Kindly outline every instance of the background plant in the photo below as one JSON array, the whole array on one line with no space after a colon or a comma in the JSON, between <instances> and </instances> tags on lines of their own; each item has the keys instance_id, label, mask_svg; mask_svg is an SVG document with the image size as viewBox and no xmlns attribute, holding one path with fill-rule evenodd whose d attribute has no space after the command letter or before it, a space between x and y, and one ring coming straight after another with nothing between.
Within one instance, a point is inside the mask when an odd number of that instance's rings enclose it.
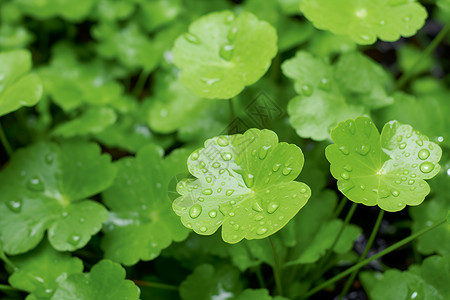
<instances>
[{"instance_id":1,"label":"background plant","mask_svg":"<svg viewBox=\"0 0 450 300\"><path fill-rule=\"evenodd\" d=\"M0 5L0 254L0 291L2 299L339 299L448 299L450 272L449 196L449 133L450 4L449 0L415 1L247 0L243 1L139 0L64 1L4 0Z\"/></svg>"}]
</instances>

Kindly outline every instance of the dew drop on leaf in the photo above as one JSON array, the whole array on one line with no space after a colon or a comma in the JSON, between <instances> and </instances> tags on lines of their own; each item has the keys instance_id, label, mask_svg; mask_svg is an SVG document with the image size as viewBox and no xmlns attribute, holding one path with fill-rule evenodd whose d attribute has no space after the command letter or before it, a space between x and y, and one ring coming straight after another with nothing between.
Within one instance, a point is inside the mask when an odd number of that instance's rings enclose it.
<instances>
[{"instance_id":1,"label":"dew drop on leaf","mask_svg":"<svg viewBox=\"0 0 450 300\"><path fill-rule=\"evenodd\" d=\"M305 194L307 190L304 188L303 188L299 191L304 194L304 192Z\"/></svg>"},{"instance_id":2,"label":"dew drop on leaf","mask_svg":"<svg viewBox=\"0 0 450 300\"><path fill-rule=\"evenodd\" d=\"M51 164L52 164L54 160L54 155L50 153L46 155L45 158L46 163L50 165Z\"/></svg>"},{"instance_id":3,"label":"dew drop on leaf","mask_svg":"<svg viewBox=\"0 0 450 300\"><path fill-rule=\"evenodd\" d=\"M211 165L215 168L219 168L221 166L219 162L215 162Z\"/></svg>"},{"instance_id":4,"label":"dew drop on leaf","mask_svg":"<svg viewBox=\"0 0 450 300\"><path fill-rule=\"evenodd\" d=\"M232 154L228 152L223 152L220 154L222 158L224 161L228 161L232 159Z\"/></svg>"},{"instance_id":5,"label":"dew drop on leaf","mask_svg":"<svg viewBox=\"0 0 450 300\"><path fill-rule=\"evenodd\" d=\"M224 136L221 136L217 138L217 141L218 145L224 147L228 145L229 143L229 142L228 138Z\"/></svg>"},{"instance_id":6,"label":"dew drop on leaf","mask_svg":"<svg viewBox=\"0 0 450 300\"><path fill-rule=\"evenodd\" d=\"M203 202L205 199L202 197L198 197L198 199L197 197L198 201Z\"/></svg>"},{"instance_id":7,"label":"dew drop on leaf","mask_svg":"<svg viewBox=\"0 0 450 300\"><path fill-rule=\"evenodd\" d=\"M237 35L238 29L237 27L233 27L228 31L227 38L229 41L233 41L235 40Z\"/></svg>"},{"instance_id":8,"label":"dew drop on leaf","mask_svg":"<svg viewBox=\"0 0 450 300\"><path fill-rule=\"evenodd\" d=\"M217 216L217 211L215 210L211 210L209 213L209 217L214 218Z\"/></svg>"},{"instance_id":9,"label":"dew drop on leaf","mask_svg":"<svg viewBox=\"0 0 450 300\"><path fill-rule=\"evenodd\" d=\"M418 153L418 157L422 160L426 160L430 155L430 154L429 150L425 149L421 149Z\"/></svg>"},{"instance_id":10,"label":"dew drop on leaf","mask_svg":"<svg viewBox=\"0 0 450 300\"><path fill-rule=\"evenodd\" d=\"M361 155L364 156L368 154L371 148L370 145L362 145L356 149L356 152Z\"/></svg>"},{"instance_id":11,"label":"dew drop on leaf","mask_svg":"<svg viewBox=\"0 0 450 300\"><path fill-rule=\"evenodd\" d=\"M238 231L240 227L239 224L234 224L233 227L233 229L237 231L237 229Z\"/></svg>"},{"instance_id":12,"label":"dew drop on leaf","mask_svg":"<svg viewBox=\"0 0 450 300\"><path fill-rule=\"evenodd\" d=\"M263 210L263 209L259 203L260 202L255 201L252 206L252 209L257 212L262 212Z\"/></svg>"},{"instance_id":13,"label":"dew drop on leaf","mask_svg":"<svg viewBox=\"0 0 450 300\"><path fill-rule=\"evenodd\" d=\"M339 149L341 152L342 153L345 155L348 155L349 154L349 150L344 146L340 146L342 147L339 147Z\"/></svg>"},{"instance_id":14,"label":"dew drop on leaf","mask_svg":"<svg viewBox=\"0 0 450 300\"><path fill-rule=\"evenodd\" d=\"M412 185L416 182L415 181L411 179L411 180L408 181L409 186L410 185Z\"/></svg>"},{"instance_id":15,"label":"dew drop on leaf","mask_svg":"<svg viewBox=\"0 0 450 300\"><path fill-rule=\"evenodd\" d=\"M245 173L244 175L243 173L243 179L245 184L248 188L252 188L254 184L254 177L253 175L249 173Z\"/></svg>"},{"instance_id":16,"label":"dew drop on leaf","mask_svg":"<svg viewBox=\"0 0 450 300\"><path fill-rule=\"evenodd\" d=\"M349 165L345 165L347 166L344 166L344 170L348 171L349 172L350 172L354 169Z\"/></svg>"},{"instance_id":17,"label":"dew drop on leaf","mask_svg":"<svg viewBox=\"0 0 450 300\"><path fill-rule=\"evenodd\" d=\"M80 218L80 221L79 219L80 223L85 223L85 218L81 217L83 218Z\"/></svg>"},{"instance_id":18,"label":"dew drop on leaf","mask_svg":"<svg viewBox=\"0 0 450 300\"><path fill-rule=\"evenodd\" d=\"M391 193L394 197L398 197L400 194L401 193L397 190L391 190Z\"/></svg>"},{"instance_id":19,"label":"dew drop on leaf","mask_svg":"<svg viewBox=\"0 0 450 300\"><path fill-rule=\"evenodd\" d=\"M282 172L282 174L286 176L290 174L292 170L293 169L289 167L285 167Z\"/></svg>"},{"instance_id":20,"label":"dew drop on leaf","mask_svg":"<svg viewBox=\"0 0 450 300\"><path fill-rule=\"evenodd\" d=\"M213 193L212 189L208 188L206 190L205 188L202 192L202 194L207 195L211 195Z\"/></svg>"},{"instance_id":21,"label":"dew drop on leaf","mask_svg":"<svg viewBox=\"0 0 450 300\"><path fill-rule=\"evenodd\" d=\"M190 157L192 161L193 160L194 161L198 159L199 158L199 154L197 150L196 152L193 152Z\"/></svg>"},{"instance_id":22,"label":"dew drop on leaf","mask_svg":"<svg viewBox=\"0 0 450 300\"><path fill-rule=\"evenodd\" d=\"M198 37L194 34L190 33L186 33L185 32L184 37L188 42L195 44L200 44L200 41Z\"/></svg>"},{"instance_id":23,"label":"dew drop on leaf","mask_svg":"<svg viewBox=\"0 0 450 300\"><path fill-rule=\"evenodd\" d=\"M301 87L302 94L307 97L311 96L313 92L313 89L311 85L307 84L306 84Z\"/></svg>"},{"instance_id":24,"label":"dew drop on leaf","mask_svg":"<svg viewBox=\"0 0 450 300\"><path fill-rule=\"evenodd\" d=\"M219 55L224 59L228 61L229 61L232 59L234 51L234 45L227 44L222 46L221 47L219 51Z\"/></svg>"},{"instance_id":25,"label":"dew drop on leaf","mask_svg":"<svg viewBox=\"0 0 450 300\"><path fill-rule=\"evenodd\" d=\"M262 235L266 233L267 232L267 228L263 227L259 227L261 228L258 228L256 232L258 235Z\"/></svg>"},{"instance_id":26,"label":"dew drop on leaf","mask_svg":"<svg viewBox=\"0 0 450 300\"><path fill-rule=\"evenodd\" d=\"M201 214L202 210L202 206L198 204L195 204L190 208L189 212L189 216L194 219L197 218Z\"/></svg>"},{"instance_id":27,"label":"dew drop on leaf","mask_svg":"<svg viewBox=\"0 0 450 300\"><path fill-rule=\"evenodd\" d=\"M227 197L228 196L231 196L234 192L236 190L230 189L229 188L226 192Z\"/></svg>"},{"instance_id":28,"label":"dew drop on leaf","mask_svg":"<svg viewBox=\"0 0 450 300\"><path fill-rule=\"evenodd\" d=\"M264 216L260 214L261 215L256 215L255 217L255 221L259 221L265 218L264 217Z\"/></svg>"},{"instance_id":29,"label":"dew drop on leaf","mask_svg":"<svg viewBox=\"0 0 450 300\"><path fill-rule=\"evenodd\" d=\"M281 165L282 164L274 164L273 168L271 169L275 172L278 171Z\"/></svg>"},{"instance_id":30,"label":"dew drop on leaf","mask_svg":"<svg viewBox=\"0 0 450 300\"><path fill-rule=\"evenodd\" d=\"M349 179L349 174L345 172L344 171L341 175L341 177L345 180Z\"/></svg>"},{"instance_id":31,"label":"dew drop on leaf","mask_svg":"<svg viewBox=\"0 0 450 300\"><path fill-rule=\"evenodd\" d=\"M319 87L319 88L326 91L330 90L331 85L329 79L327 78L323 78L320 80Z\"/></svg>"},{"instance_id":32,"label":"dew drop on leaf","mask_svg":"<svg viewBox=\"0 0 450 300\"><path fill-rule=\"evenodd\" d=\"M8 209L15 213L19 213L21 211L22 205L22 200L20 199L16 200L11 200L6 202Z\"/></svg>"},{"instance_id":33,"label":"dew drop on leaf","mask_svg":"<svg viewBox=\"0 0 450 300\"><path fill-rule=\"evenodd\" d=\"M27 185L27 186L30 190L40 192L40 191L44 191L44 186L42 182L39 178L35 176L28 180Z\"/></svg>"},{"instance_id":34,"label":"dew drop on leaf","mask_svg":"<svg viewBox=\"0 0 450 300\"><path fill-rule=\"evenodd\" d=\"M258 155L259 159L263 160L264 159L265 159L271 146L263 146L259 151Z\"/></svg>"},{"instance_id":35,"label":"dew drop on leaf","mask_svg":"<svg viewBox=\"0 0 450 300\"><path fill-rule=\"evenodd\" d=\"M81 238L79 235L74 235L70 237L68 241L71 245L76 246L79 242Z\"/></svg>"},{"instance_id":36,"label":"dew drop on leaf","mask_svg":"<svg viewBox=\"0 0 450 300\"><path fill-rule=\"evenodd\" d=\"M209 176L204 179L209 183L213 182L212 181L212 177Z\"/></svg>"},{"instance_id":37,"label":"dew drop on leaf","mask_svg":"<svg viewBox=\"0 0 450 300\"><path fill-rule=\"evenodd\" d=\"M430 173L434 168L434 164L430 162L423 162L419 167L420 171L423 173Z\"/></svg>"},{"instance_id":38,"label":"dew drop on leaf","mask_svg":"<svg viewBox=\"0 0 450 300\"><path fill-rule=\"evenodd\" d=\"M423 146L423 141L419 139L420 140L416 140L416 144L420 146Z\"/></svg>"},{"instance_id":39,"label":"dew drop on leaf","mask_svg":"<svg viewBox=\"0 0 450 300\"><path fill-rule=\"evenodd\" d=\"M269 204L267 208L267 212L270 214L273 214L279 207L279 203L277 202L273 202L269 203Z\"/></svg>"},{"instance_id":40,"label":"dew drop on leaf","mask_svg":"<svg viewBox=\"0 0 450 300\"><path fill-rule=\"evenodd\" d=\"M202 232L206 232L207 230L208 229L204 226L203 226L198 229Z\"/></svg>"},{"instance_id":41,"label":"dew drop on leaf","mask_svg":"<svg viewBox=\"0 0 450 300\"><path fill-rule=\"evenodd\" d=\"M405 149L407 145L404 141L403 143L399 144L399 148L401 149Z\"/></svg>"}]
</instances>

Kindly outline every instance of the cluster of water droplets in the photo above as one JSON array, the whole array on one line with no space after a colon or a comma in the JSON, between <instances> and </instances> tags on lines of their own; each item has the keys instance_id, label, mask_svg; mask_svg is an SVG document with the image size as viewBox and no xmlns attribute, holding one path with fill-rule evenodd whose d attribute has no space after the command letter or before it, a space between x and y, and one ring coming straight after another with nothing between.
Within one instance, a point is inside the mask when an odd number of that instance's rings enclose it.
<instances>
[{"instance_id":1,"label":"cluster of water droplets","mask_svg":"<svg viewBox=\"0 0 450 300\"><path fill-rule=\"evenodd\" d=\"M331 90L331 82L330 78L326 77L322 77L317 84L317 88L323 91L325 91L327 92ZM314 92L314 86L310 84L305 84L301 86L301 92L303 96L307 97L311 96Z\"/></svg>"}]
</instances>

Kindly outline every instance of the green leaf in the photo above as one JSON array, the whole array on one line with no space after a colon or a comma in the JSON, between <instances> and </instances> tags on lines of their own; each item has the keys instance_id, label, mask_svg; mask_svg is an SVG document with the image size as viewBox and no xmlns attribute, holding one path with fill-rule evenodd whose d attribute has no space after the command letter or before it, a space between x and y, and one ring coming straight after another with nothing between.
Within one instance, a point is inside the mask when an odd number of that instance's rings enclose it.
<instances>
[{"instance_id":1,"label":"green leaf","mask_svg":"<svg viewBox=\"0 0 450 300\"><path fill-rule=\"evenodd\" d=\"M87 16L92 8L96 0L81 0L76 2L69 0L18 0L14 2L25 14L30 15L38 19L48 19L54 17L61 17L70 21L79 21Z\"/></svg>"},{"instance_id":2,"label":"green leaf","mask_svg":"<svg viewBox=\"0 0 450 300\"><path fill-rule=\"evenodd\" d=\"M154 0L152 1L141 1L139 11L138 9L140 23L142 24L147 31L151 32L158 28L168 24L174 20L179 16L183 9L182 0Z\"/></svg>"},{"instance_id":3,"label":"green leaf","mask_svg":"<svg viewBox=\"0 0 450 300\"><path fill-rule=\"evenodd\" d=\"M41 82L37 75L29 73L31 66L31 55L29 51L23 50L11 50L13 51L0 52L0 116L7 114L18 109L23 106L33 106L41 99L43 89Z\"/></svg>"},{"instance_id":4,"label":"green leaf","mask_svg":"<svg viewBox=\"0 0 450 300\"><path fill-rule=\"evenodd\" d=\"M271 299L278 300L286 300L288 299L280 296L273 297L269 295L269 291L266 289L246 289L236 298L234 299L239 300L273 300Z\"/></svg>"},{"instance_id":5,"label":"green leaf","mask_svg":"<svg viewBox=\"0 0 450 300\"><path fill-rule=\"evenodd\" d=\"M36 248L31 252L11 258L11 260L18 268L9 278L9 283L15 288L29 292L30 294L26 299L50 299L57 288L59 282L63 281L68 275L76 273L82 273L83 269L83 264L81 260L75 257L71 257L69 253L56 252L48 243L44 241Z\"/></svg>"},{"instance_id":6,"label":"green leaf","mask_svg":"<svg viewBox=\"0 0 450 300\"><path fill-rule=\"evenodd\" d=\"M26 48L34 39L34 35L23 26L14 24L2 24L0 27L0 50L10 50L22 48ZM2 6L2 11L4 8Z\"/></svg>"},{"instance_id":7,"label":"green leaf","mask_svg":"<svg viewBox=\"0 0 450 300\"><path fill-rule=\"evenodd\" d=\"M448 212L450 209L450 199L447 194L445 195L440 195L429 200L428 200L419 207L410 208L410 213L413 220L412 228L413 234L427 227L440 222L448 216ZM450 255L450 224L445 224L421 236L417 240L417 248L419 252L425 255L429 255L434 253L438 253L444 255Z\"/></svg>"},{"instance_id":8,"label":"green leaf","mask_svg":"<svg viewBox=\"0 0 450 300\"><path fill-rule=\"evenodd\" d=\"M166 248L174 241L182 241L187 237L188 231L179 222L177 217L172 210L167 188L172 177L187 170L184 164L189 154L185 151L175 151L163 161L161 149L153 145L148 145L140 150L134 158L126 158L119 160L116 164L119 172L112 186L103 193L104 202L110 209L109 219L103 229L105 236L102 241L102 246L106 257L126 265L132 265L141 260L150 260L156 258L162 249ZM127 199L126 203L122 199Z\"/></svg>"},{"instance_id":9,"label":"green leaf","mask_svg":"<svg viewBox=\"0 0 450 300\"><path fill-rule=\"evenodd\" d=\"M118 264L108 260L101 260L100 262L93 266L89 273L79 274L72 274L64 281L60 283L59 287L51 299L54 300L71 300L75 299L80 300L103 300L107 299L128 300L139 300L140 290L131 280L125 280L125 270Z\"/></svg>"},{"instance_id":10,"label":"green leaf","mask_svg":"<svg viewBox=\"0 0 450 300\"><path fill-rule=\"evenodd\" d=\"M356 43L365 45L375 43L377 38L386 41L392 42L398 40L401 36L405 37L409 37L415 34L424 24L427 14L425 8L415 1L403 0L388 1L384 0L363 1L355 0L343 0L338 2L333 0L303 0L300 4L300 8L304 15L319 29L324 29L340 35L346 35L352 38Z\"/></svg>"},{"instance_id":11,"label":"green leaf","mask_svg":"<svg viewBox=\"0 0 450 300\"><path fill-rule=\"evenodd\" d=\"M173 59L176 66L181 69L181 79L184 84L200 97L209 98L220 98L224 99L231 98L240 93L245 86L255 83L268 69L277 51L277 36L273 27L267 23L259 20L251 13L243 12L236 17L231 11L223 11L209 14L197 20L189 26L189 31L175 41L173 52Z\"/></svg>"},{"instance_id":12,"label":"green leaf","mask_svg":"<svg viewBox=\"0 0 450 300\"><path fill-rule=\"evenodd\" d=\"M443 257L437 256L433 256L425 259L421 266L413 266L407 271L401 272L397 270L389 270L383 274L383 277L374 284L369 291L372 300L377 300L419 299L424 300L437 300L448 299L450 296L450 290L448 284L450 280L450 262L448 256Z\"/></svg>"},{"instance_id":13,"label":"green leaf","mask_svg":"<svg viewBox=\"0 0 450 300\"><path fill-rule=\"evenodd\" d=\"M92 107L94 108L89 108L81 115L77 118L62 124L58 126L53 130L52 135L57 136L61 136L66 138L71 137L82 135L86 135L92 133L97 133L102 131L106 128L114 124L117 118L117 116L114 110L110 108L104 107Z\"/></svg>"},{"instance_id":14,"label":"green leaf","mask_svg":"<svg viewBox=\"0 0 450 300\"><path fill-rule=\"evenodd\" d=\"M146 72L150 72L156 67L160 60L161 54L152 43L149 37L146 36L144 32L142 32L137 24L131 22L121 29L116 24L108 22L104 22L93 28L92 33L93 35L99 42L97 49L100 55L106 58L115 58L126 67L130 69L143 68Z\"/></svg>"},{"instance_id":15,"label":"green leaf","mask_svg":"<svg viewBox=\"0 0 450 300\"><path fill-rule=\"evenodd\" d=\"M370 206L377 205L384 210L393 212L402 210L406 205L419 205L430 191L429 185L423 180L433 178L439 171L440 167L438 163L441 157L442 151L438 145L429 141L427 137L421 134L408 125L403 125L396 121L391 121L385 125L380 136L376 127L368 117L361 117L354 120L349 120L342 122L332 131L331 136L335 144L326 147L326 156L331 164L331 173L338 181L338 187L341 192L352 201Z\"/></svg>"},{"instance_id":16,"label":"green leaf","mask_svg":"<svg viewBox=\"0 0 450 300\"><path fill-rule=\"evenodd\" d=\"M212 265L204 264L197 267L192 274L187 277L186 280L181 283L180 288L180 293L181 299L186 300L213 299L228 299L239 293L242 289L242 282L240 278L240 274L238 270L228 265L215 269Z\"/></svg>"},{"instance_id":17,"label":"green leaf","mask_svg":"<svg viewBox=\"0 0 450 300\"><path fill-rule=\"evenodd\" d=\"M48 142L41 142L15 152L11 159L10 164L0 174L0 192L2 196L0 202L0 238L6 252L10 254L20 254L34 248L42 239L45 231L48 230L48 238L51 245L59 251L73 251L86 245L90 238L100 230L102 224L107 218L107 211L102 205L94 201L85 199L98 193L111 185L116 174L116 169L110 162L110 156L100 154L100 147L93 143L75 142L67 142L60 145Z\"/></svg>"},{"instance_id":18,"label":"green leaf","mask_svg":"<svg viewBox=\"0 0 450 300\"><path fill-rule=\"evenodd\" d=\"M259 239L267 237L282 228L306 203L311 193L307 185L293 180L298 176L303 166L303 155L301 149L294 145L285 143L278 143L277 135L269 130L250 129L243 134L216 137L205 141L205 147L192 153L188 160L188 171L198 179L185 179L178 184L177 190L182 196L173 201L173 208L185 226L193 229L197 234L209 235L213 233L222 225L222 238L229 243L236 243L243 239Z\"/></svg>"},{"instance_id":19,"label":"green leaf","mask_svg":"<svg viewBox=\"0 0 450 300\"><path fill-rule=\"evenodd\" d=\"M103 21L108 21L121 20L125 19L131 15L135 9L135 5L134 1L122 0L98 0L95 9L95 13L98 18Z\"/></svg>"}]
</instances>

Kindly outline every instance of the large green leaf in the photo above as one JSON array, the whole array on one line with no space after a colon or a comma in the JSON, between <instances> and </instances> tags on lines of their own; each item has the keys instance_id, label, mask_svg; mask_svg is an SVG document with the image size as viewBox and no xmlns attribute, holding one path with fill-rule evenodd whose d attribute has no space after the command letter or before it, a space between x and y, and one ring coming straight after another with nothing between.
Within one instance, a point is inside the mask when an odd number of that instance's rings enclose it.
<instances>
[{"instance_id":1,"label":"large green leaf","mask_svg":"<svg viewBox=\"0 0 450 300\"><path fill-rule=\"evenodd\" d=\"M329 30L335 34L346 35L350 36L353 40L359 44L373 44L377 38L386 41L397 41L401 36L406 37L414 35L424 24L427 14L426 9L414 0L373 0L369 1L353 0L343 0L339 1L331 0L301 0L300 9L304 14L317 28Z\"/></svg>"},{"instance_id":2,"label":"large green leaf","mask_svg":"<svg viewBox=\"0 0 450 300\"><path fill-rule=\"evenodd\" d=\"M216 137L206 141L204 148L199 149L192 153L188 160L188 167L190 172L197 179L185 179L178 184L177 190L182 196L173 201L173 209L180 216L184 225L199 234L208 235L212 234L222 225L222 238L229 243L236 243L244 238L251 239L259 239L267 237L280 229L306 204L311 192L307 185L293 180L298 176L303 166L303 155L301 149L294 145L285 143L278 143L277 135L269 130L250 129L243 134Z\"/></svg>"},{"instance_id":3,"label":"large green leaf","mask_svg":"<svg viewBox=\"0 0 450 300\"><path fill-rule=\"evenodd\" d=\"M332 131L331 136L335 144L326 147L326 156L331 164L331 173L338 181L338 189L352 201L371 206L377 205L384 210L393 212L402 210L406 205L419 205L430 191L429 185L424 181L435 176L439 171L440 167L438 163L441 157L442 151L438 145L428 140L428 138L408 125L403 125L396 121L391 121L385 125L380 136L376 127L368 117L360 117L355 120L349 120L342 122Z\"/></svg>"},{"instance_id":4,"label":"large green leaf","mask_svg":"<svg viewBox=\"0 0 450 300\"><path fill-rule=\"evenodd\" d=\"M15 152L11 159L10 164L0 174L0 238L6 252L10 254L16 254L23 253L35 247L42 239L45 231L48 230L48 239L54 248L61 251L67 250L72 251L80 248L87 244L93 234L97 233L101 228L102 224L107 218L107 211L100 203L85 198L96 194L111 185L116 174L116 169L110 162L110 156L100 154L100 147L95 144L79 142L67 142L60 145L48 142L41 142Z\"/></svg>"},{"instance_id":5,"label":"large green leaf","mask_svg":"<svg viewBox=\"0 0 450 300\"><path fill-rule=\"evenodd\" d=\"M275 56L277 49L276 42L278 38L273 27L267 23L259 20L251 13L243 12L236 17L231 11L222 11L206 15L191 24L188 32L176 39L173 51L173 58L175 65L181 69L181 81L196 94L206 98L220 98L224 99L233 97L241 92L244 87L257 81L267 70L271 63L271 59Z\"/></svg>"},{"instance_id":6,"label":"large green leaf","mask_svg":"<svg viewBox=\"0 0 450 300\"><path fill-rule=\"evenodd\" d=\"M32 251L22 255L11 258L11 261L18 267L9 278L9 283L15 288L29 292L31 294L25 299L29 300L40 299L50 299L58 286L58 283L66 279L68 275L83 272L83 265L81 260L75 257L71 257L69 253L58 252L51 247L45 240L36 248Z\"/></svg>"},{"instance_id":7,"label":"large green leaf","mask_svg":"<svg viewBox=\"0 0 450 300\"><path fill-rule=\"evenodd\" d=\"M82 0L78 1L64 0L18 0L14 3L26 14L30 15L38 19L46 19L54 17L61 17L68 20L73 21L78 21L86 17L89 13L93 6L95 2L94 0Z\"/></svg>"},{"instance_id":8,"label":"large green leaf","mask_svg":"<svg viewBox=\"0 0 450 300\"><path fill-rule=\"evenodd\" d=\"M40 100L43 90L41 82L37 75L29 73L31 66L31 55L29 51L23 50L11 50L13 51L0 52L0 116L1 116L16 110L23 106L33 106Z\"/></svg>"},{"instance_id":9,"label":"large green leaf","mask_svg":"<svg viewBox=\"0 0 450 300\"><path fill-rule=\"evenodd\" d=\"M161 149L153 145L148 145L140 150L134 158L124 158L116 163L119 172L112 186L103 193L104 202L111 210L108 221L103 230L105 234L102 244L106 257L126 265L132 265L141 260L150 260L157 257L162 249L166 248L174 241L181 241L187 237L188 231L180 223L172 210L167 188L171 179L178 174L187 172L185 162L189 152L183 151L175 151L163 161Z\"/></svg>"},{"instance_id":10,"label":"large green leaf","mask_svg":"<svg viewBox=\"0 0 450 300\"><path fill-rule=\"evenodd\" d=\"M62 281L51 299L54 300L104 300L108 299L121 300L139 300L140 290L131 280L125 280L125 270L118 264L108 260L101 260L100 262L93 266L89 273L79 274L72 274L68 276L66 280Z\"/></svg>"}]
</instances>

